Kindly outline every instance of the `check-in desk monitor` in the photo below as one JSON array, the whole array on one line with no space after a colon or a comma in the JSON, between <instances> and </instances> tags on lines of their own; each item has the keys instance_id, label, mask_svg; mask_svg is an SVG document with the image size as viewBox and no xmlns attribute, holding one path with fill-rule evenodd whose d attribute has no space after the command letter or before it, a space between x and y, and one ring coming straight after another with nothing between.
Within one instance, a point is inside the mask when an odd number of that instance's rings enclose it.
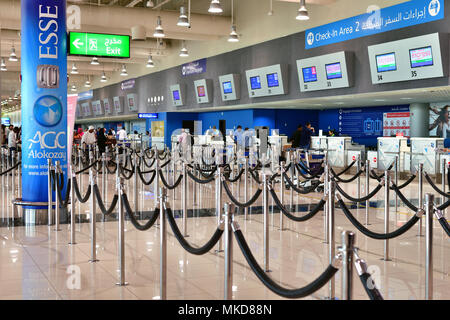
<instances>
[{"instance_id":1,"label":"check-in desk monitor","mask_svg":"<svg viewBox=\"0 0 450 320\"><path fill-rule=\"evenodd\" d=\"M170 93L172 104L175 107L183 106L184 105L185 97L185 87L184 85L176 84L170 86Z\"/></svg>"},{"instance_id":2,"label":"check-in desk monitor","mask_svg":"<svg viewBox=\"0 0 450 320\"><path fill-rule=\"evenodd\" d=\"M103 98L103 102L104 110L105 114L108 115L112 114L111 100L109 98L105 98L104 100Z\"/></svg>"},{"instance_id":3,"label":"check-in desk monitor","mask_svg":"<svg viewBox=\"0 0 450 320\"><path fill-rule=\"evenodd\" d=\"M444 138L411 138L411 170L414 174L418 169L419 164L423 162L423 171L429 174L435 174L440 172L439 164L440 154L438 150L444 147Z\"/></svg>"},{"instance_id":4,"label":"check-in desk monitor","mask_svg":"<svg viewBox=\"0 0 450 320\"><path fill-rule=\"evenodd\" d=\"M194 81L194 85L197 102L199 104L212 103L213 95L213 83L211 79L202 79Z\"/></svg>"},{"instance_id":5,"label":"check-in desk monitor","mask_svg":"<svg viewBox=\"0 0 450 320\"><path fill-rule=\"evenodd\" d=\"M241 96L240 87L240 75L238 74L230 74L226 75L223 75L219 77L219 82L222 100L225 101L230 101L239 100Z\"/></svg>"},{"instance_id":6,"label":"check-in desk monitor","mask_svg":"<svg viewBox=\"0 0 450 320\"><path fill-rule=\"evenodd\" d=\"M443 34L435 33L426 35L410 38L369 46L368 50L372 82L374 84L379 84L442 77L447 76L448 62L448 53L444 48L448 47L448 34Z\"/></svg>"},{"instance_id":7,"label":"check-in desk monitor","mask_svg":"<svg viewBox=\"0 0 450 320\"><path fill-rule=\"evenodd\" d=\"M114 109L116 113L123 113L124 109L123 104L123 97L119 96L113 98Z\"/></svg>"},{"instance_id":8,"label":"check-in desk monitor","mask_svg":"<svg viewBox=\"0 0 450 320\"><path fill-rule=\"evenodd\" d=\"M279 95L283 95L288 93L288 69L287 65L281 64L270 66L249 70L246 71L246 77L249 94L249 98L255 98L259 97Z\"/></svg>"},{"instance_id":9,"label":"check-in desk monitor","mask_svg":"<svg viewBox=\"0 0 450 320\"><path fill-rule=\"evenodd\" d=\"M127 101L128 109L131 113L132 112L138 111L138 98L137 94L127 94Z\"/></svg>"},{"instance_id":10,"label":"check-in desk monitor","mask_svg":"<svg viewBox=\"0 0 450 320\"><path fill-rule=\"evenodd\" d=\"M81 106L83 114L83 116L90 116L92 115L90 103L88 102L84 102L86 103L82 103Z\"/></svg>"}]
</instances>

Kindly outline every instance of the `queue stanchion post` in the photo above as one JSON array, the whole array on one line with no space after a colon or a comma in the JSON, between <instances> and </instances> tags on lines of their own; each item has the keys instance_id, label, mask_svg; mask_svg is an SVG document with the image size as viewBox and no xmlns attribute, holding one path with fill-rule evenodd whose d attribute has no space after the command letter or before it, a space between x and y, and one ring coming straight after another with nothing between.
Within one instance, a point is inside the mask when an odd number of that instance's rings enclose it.
<instances>
[{"instance_id":1,"label":"queue stanchion post","mask_svg":"<svg viewBox=\"0 0 450 320\"><path fill-rule=\"evenodd\" d=\"M365 173L365 195L366 197L369 193L370 179L370 160L366 160ZM369 225L369 213L370 205L370 201L369 199L365 201L365 224L366 226Z\"/></svg>"},{"instance_id":2,"label":"queue stanchion post","mask_svg":"<svg viewBox=\"0 0 450 320\"><path fill-rule=\"evenodd\" d=\"M154 202L155 208L158 204L158 195L157 197L159 190L159 178L160 180L159 173L160 165L159 161L159 157L158 152L156 152L155 165L155 177L153 182L154 186L154 194L155 204ZM159 218L158 219L159 221Z\"/></svg>"},{"instance_id":3,"label":"queue stanchion post","mask_svg":"<svg viewBox=\"0 0 450 320\"><path fill-rule=\"evenodd\" d=\"M341 235L342 245L339 249L342 256L343 265L342 263L343 270L341 280L342 281L341 288L341 300L352 300L353 296L353 264L354 250L355 234L350 231L343 231Z\"/></svg>"},{"instance_id":4,"label":"queue stanchion post","mask_svg":"<svg viewBox=\"0 0 450 320\"><path fill-rule=\"evenodd\" d=\"M434 196L433 194L427 193L425 196L426 215L425 228L426 251L425 276L425 300L433 300L433 216Z\"/></svg>"},{"instance_id":5,"label":"queue stanchion post","mask_svg":"<svg viewBox=\"0 0 450 320\"><path fill-rule=\"evenodd\" d=\"M90 212L90 223L91 245L91 258L88 262L94 263L98 261L97 257L96 242L96 205L95 203L96 199L94 189L95 182L96 179L95 174L93 168L89 168L89 178L91 187Z\"/></svg>"},{"instance_id":6,"label":"queue stanchion post","mask_svg":"<svg viewBox=\"0 0 450 320\"><path fill-rule=\"evenodd\" d=\"M119 178L116 182L116 186L118 195L118 253L119 275L119 282L116 283L116 285L123 286L129 285L125 280L125 276L126 272L125 270L126 266L125 259L125 226L124 211L124 207L122 199L122 195L124 194L124 183L123 178Z\"/></svg>"},{"instance_id":7,"label":"queue stanchion post","mask_svg":"<svg viewBox=\"0 0 450 320\"><path fill-rule=\"evenodd\" d=\"M52 224L52 206L52 180L51 176L52 168L52 159L50 158L47 159L48 169L48 226L51 226Z\"/></svg>"},{"instance_id":8,"label":"queue stanchion post","mask_svg":"<svg viewBox=\"0 0 450 320\"><path fill-rule=\"evenodd\" d=\"M244 167L244 203L248 202L247 201L248 193L248 175L249 169L248 171L249 165L249 161L248 157L245 156L245 153L244 156L245 160ZM244 219L247 220L248 220L248 207L245 207L244 210Z\"/></svg>"},{"instance_id":9,"label":"queue stanchion post","mask_svg":"<svg viewBox=\"0 0 450 320\"><path fill-rule=\"evenodd\" d=\"M385 172L384 179L384 186L385 192L384 199L385 203L384 214L384 233L387 234L389 233L390 211L390 181L391 183L390 173L387 169ZM386 261L390 261L389 256L389 239L385 239L384 242L383 260Z\"/></svg>"},{"instance_id":10,"label":"queue stanchion post","mask_svg":"<svg viewBox=\"0 0 450 320\"><path fill-rule=\"evenodd\" d=\"M187 173L186 164L184 161L182 164L183 179L182 184L182 203L183 219L182 224L183 222L183 233L184 237L188 237L187 232L187 188L188 180Z\"/></svg>"},{"instance_id":11,"label":"queue stanchion post","mask_svg":"<svg viewBox=\"0 0 450 320\"><path fill-rule=\"evenodd\" d=\"M398 172L399 158L397 154L395 157L395 166L394 177L395 185L398 186ZM398 196L396 192L395 195L395 218L397 222L398 203Z\"/></svg>"},{"instance_id":12,"label":"queue stanchion post","mask_svg":"<svg viewBox=\"0 0 450 320\"><path fill-rule=\"evenodd\" d=\"M446 193L446 185L445 181L446 171L446 161L444 160L442 164L441 186L442 192ZM446 197L442 196L441 197L441 201L442 205L446 200Z\"/></svg>"},{"instance_id":13,"label":"queue stanchion post","mask_svg":"<svg viewBox=\"0 0 450 320\"><path fill-rule=\"evenodd\" d=\"M166 217L167 211L166 213L167 208L166 203L167 205L167 190L161 186L160 191L159 201L160 211L160 246L160 300L167 300L167 232Z\"/></svg>"},{"instance_id":14,"label":"queue stanchion post","mask_svg":"<svg viewBox=\"0 0 450 320\"><path fill-rule=\"evenodd\" d=\"M56 201L55 208L55 231L61 231L60 226L59 228L60 222L60 207L61 205L60 200L57 194L56 193L60 192L57 181L59 181L59 179L58 175L61 171L60 166L60 161L56 161L55 164L55 175L54 173L55 180L55 203Z\"/></svg>"},{"instance_id":15,"label":"queue stanchion post","mask_svg":"<svg viewBox=\"0 0 450 320\"><path fill-rule=\"evenodd\" d=\"M216 172L216 186L215 190L216 194L216 206L217 224L219 224L222 218L222 182L221 184L222 176L222 172L223 168L218 166ZM218 253L223 251L222 247L223 243L222 238L218 240L216 252Z\"/></svg>"},{"instance_id":16,"label":"queue stanchion post","mask_svg":"<svg viewBox=\"0 0 450 320\"><path fill-rule=\"evenodd\" d=\"M269 235L269 210L268 205L269 207L268 190L268 185L267 176L265 171L264 170L262 175L263 181L263 220L264 234L263 239L264 243L263 247L264 253L264 271L266 272L270 272L269 265L270 256Z\"/></svg>"},{"instance_id":17,"label":"queue stanchion post","mask_svg":"<svg viewBox=\"0 0 450 320\"><path fill-rule=\"evenodd\" d=\"M290 167L291 177L292 181L294 179L295 169L296 171L295 164L296 164L294 160L294 155L292 151L289 152L291 166ZM290 208L295 211L293 208L293 189L291 185L290 187Z\"/></svg>"},{"instance_id":18,"label":"queue stanchion post","mask_svg":"<svg viewBox=\"0 0 450 320\"><path fill-rule=\"evenodd\" d=\"M357 197L360 198L361 198L361 187L360 174L357 178ZM361 169L360 154L358 154L356 158L357 164L357 174ZM360 206L359 202L358 204L357 202L357 208L361 207Z\"/></svg>"},{"instance_id":19,"label":"queue stanchion post","mask_svg":"<svg viewBox=\"0 0 450 320\"><path fill-rule=\"evenodd\" d=\"M102 197L106 202L106 192L107 176L106 165L108 148L107 146L105 149L105 152L102 153Z\"/></svg>"},{"instance_id":20,"label":"queue stanchion post","mask_svg":"<svg viewBox=\"0 0 450 320\"><path fill-rule=\"evenodd\" d=\"M76 176L74 171L72 165L70 165L70 171L71 177L70 175L71 183L71 188L70 193L71 203L70 224L70 240L69 244L71 245L75 245L76 243L75 225L76 221L75 216L75 193L74 188L75 190L74 184L74 180Z\"/></svg>"},{"instance_id":21,"label":"queue stanchion post","mask_svg":"<svg viewBox=\"0 0 450 320\"><path fill-rule=\"evenodd\" d=\"M419 163L418 174L419 175L418 180L418 208L421 209L423 208L423 163ZM418 236L421 237L422 237L422 217L420 217L418 223Z\"/></svg>"},{"instance_id":22,"label":"queue stanchion post","mask_svg":"<svg viewBox=\"0 0 450 320\"><path fill-rule=\"evenodd\" d=\"M329 207L330 206L326 205L324 207L324 234L325 236L324 243L327 244L329 243L329 230L328 232L329 226L329 221L328 217ZM330 176L329 165L327 161L325 162L324 189L324 196L326 196L329 192L329 186Z\"/></svg>"},{"instance_id":23,"label":"queue stanchion post","mask_svg":"<svg viewBox=\"0 0 450 320\"><path fill-rule=\"evenodd\" d=\"M284 180L285 166L285 162L283 161L281 162L280 171L281 175L280 180L280 201L283 206L284 204L284 187L285 183ZM284 231L284 215L280 210L280 226L279 230L282 231Z\"/></svg>"},{"instance_id":24,"label":"queue stanchion post","mask_svg":"<svg viewBox=\"0 0 450 320\"><path fill-rule=\"evenodd\" d=\"M233 236L232 225L234 218L233 214L235 210L235 206L231 203L225 203L224 208L224 243L225 241L224 250L224 264L225 262L224 271L224 300L232 300L233 269Z\"/></svg>"},{"instance_id":25,"label":"queue stanchion post","mask_svg":"<svg viewBox=\"0 0 450 320\"><path fill-rule=\"evenodd\" d=\"M334 180L330 179L329 183L328 194L328 213L328 243L329 263L332 264L335 257L335 194L336 186ZM335 279L336 278L332 277L329 282L328 291L328 300L335 300Z\"/></svg>"},{"instance_id":26,"label":"queue stanchion post","mask_svg":"<svg viewBox=\"0 0 450 320\"><path fill-rule=\"evenodd\" d=\"M21 198L22 196L22 167L20 164L18 167L18 198ZM21 152L18 152L18 161L21 161Z\"/></svg>"},{"instance_id":27,"label":"queue stanchion post","mask_svg":"<svg viewBox=\"0 0 450 320\"><path fill-rule=\"evenodd\" d=\"M299 151L300 150L295 150L294 153L294 158L295 164L296 164L300 163L301 155ZM299 187L299 174L298 170L295 170L298 168L294 168L294 170L296 178L296 186ZM306 153L305 157L307 155Z\"/></svg>"},{"instance_id":28,"label":"queue stanchion post","mask_svg":"<svg viewBox=\"0 0 450 320\"><path fill-rule=\"evenodd\" d=\"M12 199L15 199L16 187L15 181L16 171L14 168L16 163L15 158L15 152L13 151L11 152L12 156L12 168L13 166L12 173Z\"/></svg>"},{"instance_id":29,"label":"queue stanchion post","mask_svg":"<svg viewBox=\"0 0 450 320\"><path fill-rule=\"evenodd\" d=\"M137 154L135 150L134 155L134 193L135 211L136 215L139 211L138 190L138 180L137 165L138 167L137 160Z\"/></svg>"}]
</instances>

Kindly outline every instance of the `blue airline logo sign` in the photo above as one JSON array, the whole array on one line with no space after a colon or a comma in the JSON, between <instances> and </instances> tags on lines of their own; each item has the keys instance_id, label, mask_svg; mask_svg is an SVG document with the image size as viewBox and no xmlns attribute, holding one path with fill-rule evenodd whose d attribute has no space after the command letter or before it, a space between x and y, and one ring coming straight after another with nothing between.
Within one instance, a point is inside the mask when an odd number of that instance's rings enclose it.
<instances>
[{"instance_id":1,"label":"blue airline logo sign","mask_svg":"<svg viewBox=\"0 0 450 320\"><path fill-rule=\"evenodd\" d=\"M443 19L445 18L444 9L445 0L412 0L397 5L381 9L375 6L369 6L367 13L343 20L314 28L305 31L305 48L309 49L322 46L354 39L393 30Z\"/></svg>"}]
</instances>

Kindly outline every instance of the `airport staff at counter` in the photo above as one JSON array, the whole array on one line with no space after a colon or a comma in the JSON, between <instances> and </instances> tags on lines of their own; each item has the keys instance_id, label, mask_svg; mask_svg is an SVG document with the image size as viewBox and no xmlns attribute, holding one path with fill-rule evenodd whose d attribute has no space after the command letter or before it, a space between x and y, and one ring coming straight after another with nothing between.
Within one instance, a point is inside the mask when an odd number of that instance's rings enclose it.
<instances>
[{"instance_id":1,"label":"airport staff at counter","mask_svg":"<svg viewBox=\"0 0 450 320\"><path fill-rule=\"evenodd\" d=\"M309 149L311 144L311 136L315 134L315 130L308 121L304 128L300 123L298 126L296 131L294 132L289 140L290 143L291 141L291 148L296 148Z\"/></svg>"}]
</instances>

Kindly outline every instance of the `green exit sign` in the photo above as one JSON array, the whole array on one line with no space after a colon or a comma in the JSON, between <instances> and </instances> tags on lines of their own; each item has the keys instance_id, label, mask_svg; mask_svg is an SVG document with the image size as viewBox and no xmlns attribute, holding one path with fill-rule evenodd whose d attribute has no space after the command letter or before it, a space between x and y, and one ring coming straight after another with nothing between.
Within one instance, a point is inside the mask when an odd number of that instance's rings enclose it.
<instances>
[{"instance_id":1,"label":"green exit sign","mask_svg":"<svg viewBox=\"0 0 450 320\"><path fill-rule=\"evenodd\" d=\"M69 55L95 56L98 57L125 58L130 58L130 36L126 35L116 35L106 34L88 33L70 32L69 34L68 41Z\"/></svg>"}]
</instances>

